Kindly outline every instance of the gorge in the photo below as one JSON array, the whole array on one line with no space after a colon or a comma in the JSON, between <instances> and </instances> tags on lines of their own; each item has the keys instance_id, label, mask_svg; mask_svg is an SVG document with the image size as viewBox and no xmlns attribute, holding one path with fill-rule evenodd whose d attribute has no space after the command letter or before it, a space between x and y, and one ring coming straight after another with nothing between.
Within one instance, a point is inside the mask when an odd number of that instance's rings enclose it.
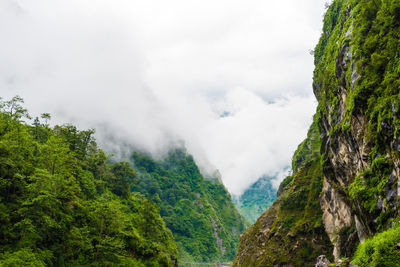
<instances>
[{"instance_id":1,"label":"gorge","mask_svg":"<svg viewBox=\"0 0 400 267\"><path fill-rule=\"evenodd\" d=\"M16 86L27 86L28 95L37 89L38 103L51 102L56 107L63 94L50 100L52 90L48 89L49 100L38 88L51 80L60 78L62 91L67 95L67 85L77 85L77 92L86 86L92 88L81 99L62 103L66 108L54 116L64 114L70 104L74 113L91 120L104 121L99 127L101 143L123 149L124 153L113 155L96 141L96 129L81 130L77 125L51 116L46 112L32 119L21 96L0 100L0 266L205 266L216 263L238 267L277 266L287 267L308 266L327 267L400 266L400 0L333 0L326 8L321 37L312 53L314 57L313 81L309 85L318 103L305 139L297 147L292 157L290 171L276 189L272 183L278 179L274 174L286 168L284 163L288 150L280 153L286 138L295 139L283 129L294 129L300 133L303 125L288 121L292 127L282 127L286 122L272 112L302 113L285 110L292 100L277 102L243 88L213 90L225 82L196 85L181 98L179 90L171 90L176 81L160 92L149 90L131 72L139 68L129 53L118 54L119 42L112 42L110 58L119 54L110 71L107 64L94 64L75 75L75 63L65 69L58 67L62 76L55 75L46 64L35 57L23 70L33 67L37 84L29 88L29 76L0 76L8 94ZM18 2L10 1L14 17L30 18ZM97 42L85 39L81 39L100 50L87 58L87 63L103 54ZM223 179L210 157L235 179ZM267 147L260 143L262 134L268 130L272 140ZM225 23L222 28L229 32L215 39L227 38L236 24ZM160 77L153 85L170 80L153 69L155 77ZM294 101L305 110L310 108L312 101ZM28 57L10 56L18 59L9 68L15 67ZM192 93L196 90L213 91L205 97ZM47 55L39 41L38 46L44 55L57 58L58 52ZM168 51L174 53L194 41L185 41L183 46ZM263 113L258 121L246 122L258 113ZM121 33L120 38L125 39L125 27L121 27ZM184 108L192 105L194 109L186 114ZM97 20L85 29L91 32ZM256 79L257 75L249 75L245 80ZM208 145L213 148L205 153L203 147ZM160 62L168 62L167 57L160 56ZM195 100L186 103L186 94ZM78 56L85 53L77 45ZM134 87L138 92L127 96ZM256 57L249 57L256 67ZM249 135L255 128L257 137ZM240 196L230 194L242 191ZM259 168L263 163L269 168ZM129 45L124 48L131 52Z\"/></svg>"}]
</instances>

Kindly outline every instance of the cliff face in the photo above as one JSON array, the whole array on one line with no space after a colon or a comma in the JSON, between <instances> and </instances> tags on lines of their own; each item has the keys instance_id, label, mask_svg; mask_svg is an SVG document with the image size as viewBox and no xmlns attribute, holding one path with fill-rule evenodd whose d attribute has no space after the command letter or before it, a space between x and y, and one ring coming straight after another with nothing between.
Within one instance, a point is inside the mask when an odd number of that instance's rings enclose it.
<instances>
[{"instance_id":1,"label":"cliff face","mask_svg":"<svg viewBox=\"0 0 400 267\"><path fill-rule=\"evenodd\" d=\"M399 43L400 1L335 1L325 15L323 34L315 52L314 91L318 99L319 125L322 141L321 152L323 159L323 192L321 196L321 205L324 225L334 247L334 259L352 256L358 242L363 241L378 231L384 230L398 214L398 182L400 163L399 122Z\"/></svg>"},{"instance_id":2,"label":"cliff face","mask_svg":"<svg viewBox=\"0 0 400 267\"><path fill-rule=\"evenodd\" d=\"M291 195L288 190L284 190L269 210L242 236L238 254L235 263L239 266L244 262L257 262L251 266L301 266L296 263L300 261L310 267L314 261L294 250L287 259L282 259L279 255L288 255L287 249L302 241L306 242L304 246L319 244L318 250L328 256L332 255L336 261L344 257L352 257L358 244L368 238L391 227L399 214L400 180L400 73L400 0L372 0L366 1L344 0L335 0L325 14L322 36L315 50L315 65L313 89L319 103L315 120L318 126L321 141L319 153L303 161L305 150L298 149L293 158L293 180L286 179L282 187L298 190L304 190L315 181L321 181L320 195L315 195L319 205L315 206L315 215L320 214L322 222L322 233L310 232L306 235L295 235L291 242L278 237L281 247L276 247L275 233L267 235L264 239L259 238L264 232L271 233L273 226L279 225L277 233L290 233L292 226L276 222L286 220L279 211L285 208L283 199L287 197L295 206L293 212L303 212L302 202ZM326 233L334 250L330 253L330 246L317 240ZM260 261L272 250L274 255L268 256L273 261ZM255 246L249 242L258 242L259 248L249 249ZM322 170L308 174L317 167ZM299 161L300 167L295 168ZM321 160L316 163L318 156Z\"/></svg>"}]
</instances>

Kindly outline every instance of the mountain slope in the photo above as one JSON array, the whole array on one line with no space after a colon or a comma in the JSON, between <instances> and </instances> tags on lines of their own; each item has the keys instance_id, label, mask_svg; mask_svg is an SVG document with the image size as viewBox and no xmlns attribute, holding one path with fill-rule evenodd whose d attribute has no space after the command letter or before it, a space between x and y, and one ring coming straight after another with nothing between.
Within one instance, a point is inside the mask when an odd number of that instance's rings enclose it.
<instances>
[{"instance_id":1,"label":"mountain slope","mask_svg":"<svg viewBox=\"0 0 400 267\"><path fill-rule=\"evenodd\" d=\"M243 193L240 197L234 198L234 203L240 213L248 222L252 224L271 206L273 202L276 198L276 189L274 189L271 182L275 177L262 176Z\"/></svg>"},{"instance_id":2,"label":"mountain slope","mask_svg":"<svg viewBox=\"0 0 400 267\"><path fill-rule=\"evenodd\" d=\"M328 237L325 233L322 223L322 211L319 204L319 196L322 189L322 170L320 162L319 150L320 142L318 128L314 122L309 131L307 138L298 148L293 159L293 175L286 178L281 185L280 194L271 207L241 236L238 253L235 259L234 266L306 266L319 255L323 254L330 255L332 250Z\"/></svg>"},{"instance_id":3,"label":"mountain slope","mask_svg":"<svg viewBox=\"0 0 400 267\"><path fill-rule=\"evenodd\" d=\"M174 235L180 248L179 258L184 261L194 261L207 262L233 260L236 251L240 235L244 230L244 219L237 211L234 206L230 195L220 181L216 178L209 179L204 177L200 172L192 157L183 149L175 149L170 151L166 157L157 161L148 156L135 152L132 156L132 161L139 174L137 183L133 184L132 190L146 194L160 206L161 215Z\"/></svg>"}]
</instances>

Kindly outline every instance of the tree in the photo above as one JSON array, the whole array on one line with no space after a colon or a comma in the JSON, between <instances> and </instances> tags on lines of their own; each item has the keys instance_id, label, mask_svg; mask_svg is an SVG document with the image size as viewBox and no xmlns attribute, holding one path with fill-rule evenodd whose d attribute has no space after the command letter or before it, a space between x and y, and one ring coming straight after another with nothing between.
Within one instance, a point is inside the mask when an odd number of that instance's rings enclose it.
<instances>
[{"instance_id":1,"label":"tree","mask_svg":"<svg viewBox=\"0 0 400 267\"><path fill-rule=\"evenodd\" d=\"M48 126L48 122L51 118L51 115L48 113L42 113L41 116L41 118L45 120L45 125Z\"/></svg>"},{"instance_id":2,"label":"tree","mask_svg":"<svg viewBox=\"0 0 400 267\"><path fill-rule=\"evenodd\" d=\"M119 163L114 163L111 167L111 171L113 174L112 180L110 181L109 181L111 189L111 190L114 194L127 198L130 192L130 183L134 182L135 176L136 178L136 173L132 168L128 162L117 162Z\"/></svg>"},{"instance_id":3,"label":"tree","mask_svg":"<svg viewBox=\"0 0 400 267\"><path fill-rule=\"evenodd\" d=\"M0 99L0 105L1 111L8 115L12 118L16 120L19 120L24 117L30 119L29 113L28 113L27 109L23 108L21 104L25 102L24 101L20 96L16 96L11 99L12 100L6 101L2 101L4 100Z\"/></svg>"}]
</instances>

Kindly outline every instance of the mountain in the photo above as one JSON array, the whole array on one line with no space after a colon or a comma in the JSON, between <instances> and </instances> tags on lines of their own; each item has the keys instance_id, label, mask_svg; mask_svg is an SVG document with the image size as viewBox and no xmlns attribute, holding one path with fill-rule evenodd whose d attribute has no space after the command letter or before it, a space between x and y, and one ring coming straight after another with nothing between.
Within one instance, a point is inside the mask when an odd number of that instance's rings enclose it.
<instances>
[{"instance_id":1,"label":"mountain","mask_svg":"<svg viewBox=\"0 0 400 267\"><path fill-rule=\"evenodd\" d=\"M30 116L21 104L22 98L16 97L9 101L0 100L0 266L175 266L177 262L177 245L170 230L166 226L155 203L149 200L139 193L130 193L129 184L137 175L127 162L111 162L93 139L94 130L80 131L73 125L66 125L51 127L36 118L32 125L22 122ZM44 113L43 118L47 121L50 116Z\"/></svg>"},{"instance_id":2,"label":"mountain","mask_svg":"<svg viewBox=\"0 0 400 267\"><path fill-rule=\"evenodd\" d=\"M314 266L319 253L327 256L319 258L321 266L328 266L327 260L346 266L350 263L360 266L400 266L400 254L397 245L400 241L399 229L400 165L400 43L400 1L372 0L366 1L334 0L325 14L323 32L314 52L315 64L313 88L318 102L317 111L306 140L300 145L292 160L293 176L284 180L278 197L270 209L260 217L254 225L242 235L234 266Z\"/></svg>"},{"instance_id":3,"label":"mountain","mask_svg":"<svg viewBox=\"0 0 400 267\"><path fill-rule=\"evenodd\" d=\"M262 176L246 190L243 194L238 197L234 198L234 203L237 208L239 212L249 223L253 224L272 204L276 197L277 193L271 182L275 177Z\"/></svg>"},{"instance_id":4,"label":"mountain","mask_svg":"<svg viewBox=\"0 0 400 267\"><path fill-rule=\"evenodd\" d=\"M192 157L183 149L171 149L163 159L155 160L146 154L135 152L131 158L133 164L138 173L138 179L132 186L133 191L143 193L159 205L161 215L167 226L172 232L179 246L179 258L181 262L199 262L232 261L236 252L240 235L244 230L245 224L243 218L236 209L229 194L218 178L207 178L202 175Z\"/></svg>"},{"instance_id":5,"label":"mountain","mask_svg":"<svg viewBox=\"0 0 400 267\"><path fill-rule=\"evenodd\" d=\"M233 266L307 266L321 254L328 255L332 254L332 247L323 226L322 219L322 211L319 204L323 180L322 170L319 153L320 142L317 124L314 122L310 128L307 138L297 149L292 161L293 175L285 178L278 190L279 194L272 206L241 236L238 252Z\"/></svg>"}]
</instances>

